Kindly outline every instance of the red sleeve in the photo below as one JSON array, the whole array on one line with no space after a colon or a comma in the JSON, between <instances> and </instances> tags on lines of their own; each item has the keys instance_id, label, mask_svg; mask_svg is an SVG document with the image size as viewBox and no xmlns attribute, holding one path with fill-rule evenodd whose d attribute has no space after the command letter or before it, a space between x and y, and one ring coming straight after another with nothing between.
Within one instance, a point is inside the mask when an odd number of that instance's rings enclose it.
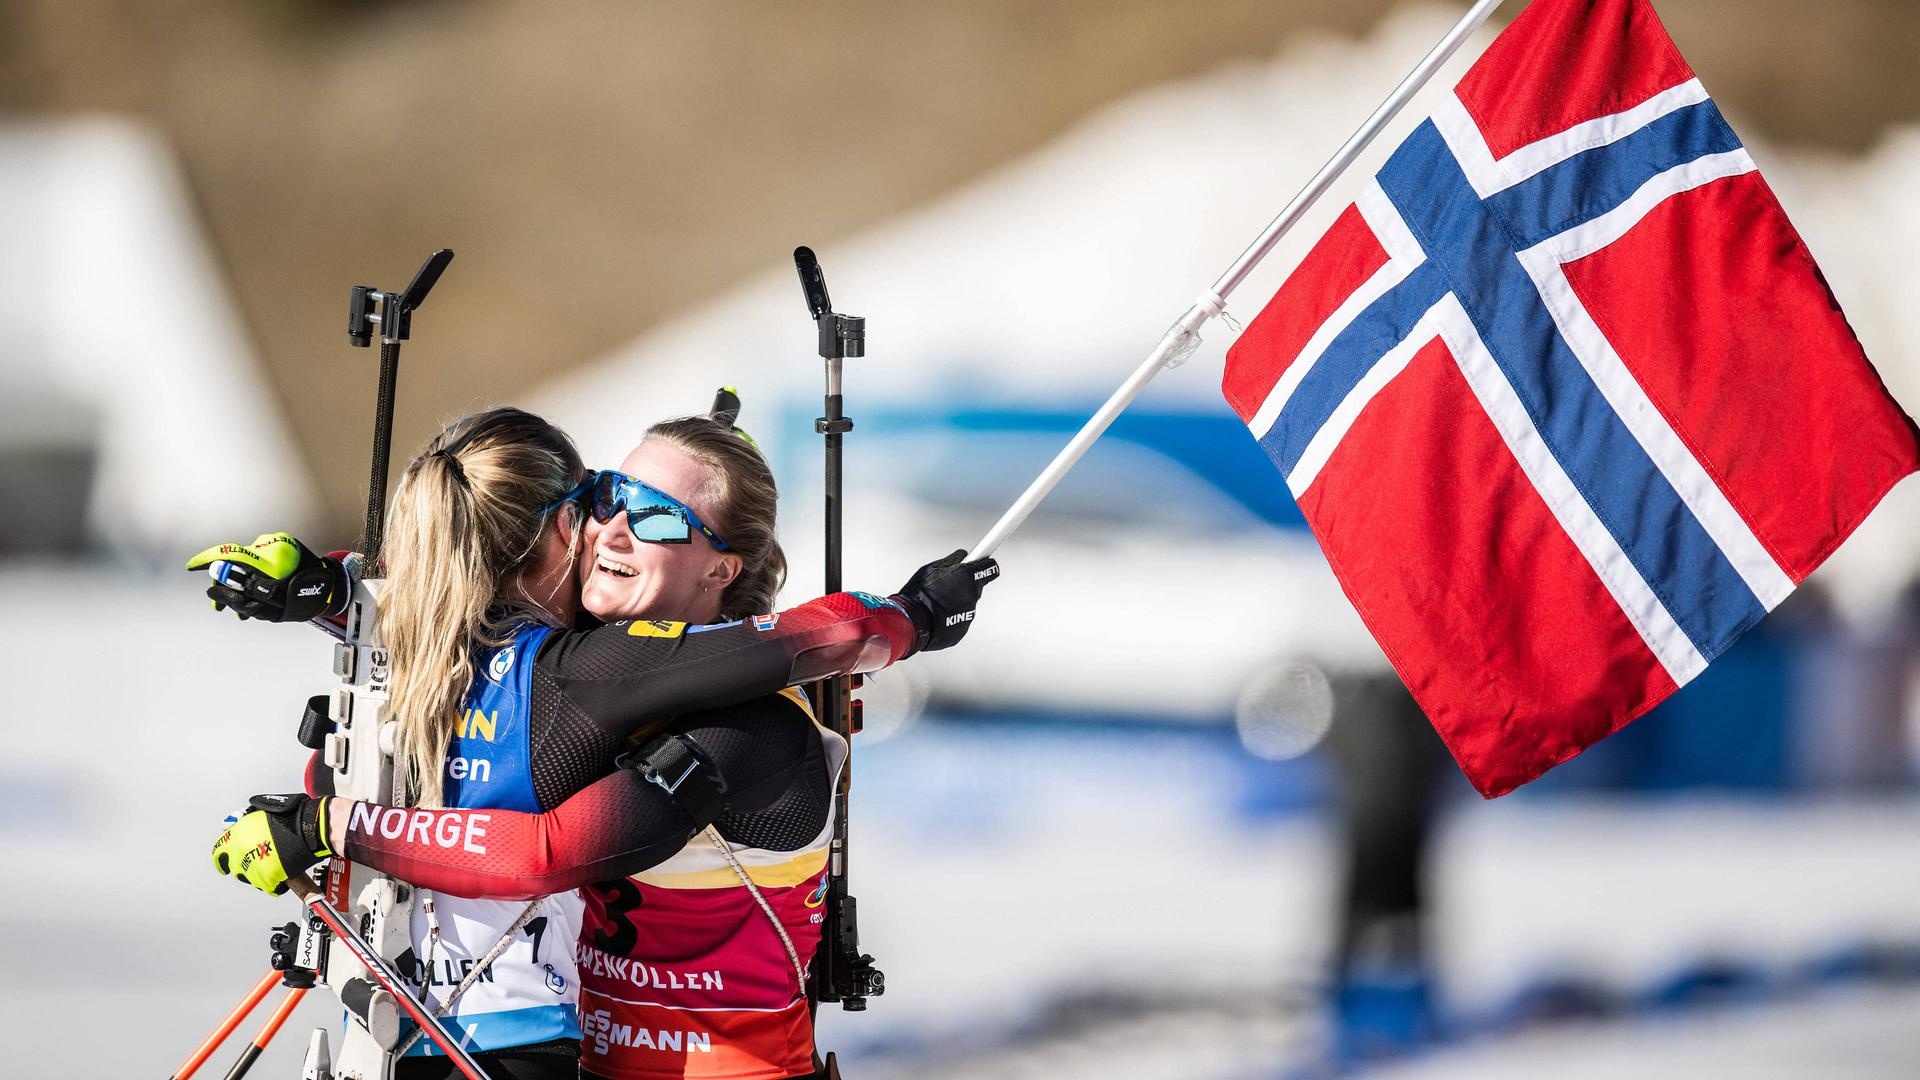
<instances>
[{"instance_id":1,"label":"red sleeve","mask_svg":"<svg viewBox=\"0 0 1920 1080\"><path fill-rule=\"evenodd\" d=\"M324 763L321 752L316 750L309 759L304 776L304 785L307 796L314 797L330 796L334 794L334 781L331 769Z\"/></svg>"},{"instance_id":2,"label":"red sleeve","mask_svg":"<svg viewBox=\"0 0 1920 1080\"><path fill-rule=\"evenodd\" d=\"M465 897L489 899L529 899L635 873L660 862L677 852L697 830L666 792L631 770L621 770L597 782L547 813L457 809L427 810L356 802L347 823L345 857L421 887Z\"/></svg>"},{"instance_id":3,"label":"red sleeve","mask_svg":"<svg viewBox=\"0 0 1920 1080\"><path fill-rule=\"evenodd\" d=\"M337 550L327 553L326 557L340 560L347 573L346 589L349 598L360 574L363 556L349 550ZM340 612L331 615L323 614L312 619L311 623L336 637L344 637L346 632L348 604L347 599L343 598Z\"/></svg>"},{"instance_id":4,"label":"red sleeve","mask_svg":"<svg viewBox=\"0 0 1920 1080\"><path fill-rule=\"evenodd\" d=\"M900 661L914 652L919 634L901 601L856 592L831 594L773 616L757 616L746 621L746 626L758 626L758 620L776 620L768 632L779 639L793 658L788 686L831 677L873 671Z\"/></svg>"}]
</instances>

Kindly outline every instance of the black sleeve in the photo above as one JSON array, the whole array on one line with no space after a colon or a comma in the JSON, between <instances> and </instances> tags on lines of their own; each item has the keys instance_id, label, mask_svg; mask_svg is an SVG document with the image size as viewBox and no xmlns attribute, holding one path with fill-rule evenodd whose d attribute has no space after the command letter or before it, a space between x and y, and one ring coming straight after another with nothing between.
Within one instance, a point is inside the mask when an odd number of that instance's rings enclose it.
<instances>
[{"instance_id":1,"label":"black sleeve","mask_svg":"<svg viewBox=\"0 0 1920 1080\"><path fill-rule=\"evenodd\" d=\"M536 800L541 809L551 809L606 774L616 756L666 727L676 716L751 701L787 687L831 675L874 670L909 654L917 638L911 620L897 603L861 594L840 592L776 614L712 628L674 622L622 621L582 631L551 633L536 658L532 686L530 742Z\"/></svg>"}]
</instances>

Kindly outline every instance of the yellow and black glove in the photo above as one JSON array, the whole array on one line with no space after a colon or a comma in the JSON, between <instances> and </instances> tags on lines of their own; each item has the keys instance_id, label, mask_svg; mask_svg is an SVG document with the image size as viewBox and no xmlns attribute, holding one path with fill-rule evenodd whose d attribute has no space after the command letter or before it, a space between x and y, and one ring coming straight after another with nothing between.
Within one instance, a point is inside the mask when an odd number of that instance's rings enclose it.
<instances>
[{"instance_id":1,"label":"yellow and black glove","mask_svg":"<svg viewBox=\"0 0 1920 1080\"><path fill-rule=\"evenodd\" d=\"M249 800L250 809L232 819L212 847L211 857L216 870L272 895L284 893L289 876L301 873L333 854L327 844L327 799L298 794L256 795Z\"/></svg>"},{"instance_id":2,"label":"yellow and black glove","mask_svg":"<svg viewBox=\"0 0 1920 1080\"><path fill-rule=\"evenodd\" d=\"M206 568L214 581L206 592L217 610L231 609L243 619L257 618L272 622L300 622L343 611L351 594L351 584L341 560L315 554L286 531L259 535L251 544L227 543L208 548L192 558L187 565L189 572Z\"/></svg>"}]
</instances>

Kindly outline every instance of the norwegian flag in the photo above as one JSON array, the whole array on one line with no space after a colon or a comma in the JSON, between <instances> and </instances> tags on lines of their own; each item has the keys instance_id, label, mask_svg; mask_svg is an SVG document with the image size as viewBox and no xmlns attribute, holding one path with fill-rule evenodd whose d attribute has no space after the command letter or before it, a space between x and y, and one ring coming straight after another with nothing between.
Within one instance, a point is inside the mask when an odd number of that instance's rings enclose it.
<instances>
[{"instance_id":1,"label":"norwegian flag","mask_svg":"<svg viewBox=\"0 0 1920 1080\"><path fill-rule=\"evenodd\" d=\"M1898 480L1920 466L1919 434L1873 371L1799 235L1645 0L1535 0L1359 193L1230 351L1222 390L1285 477L1344 589L1471 781L1490 798L1525 783L1633 720L1695 677L1824 560Z\"/></svg>"}]
</instances>

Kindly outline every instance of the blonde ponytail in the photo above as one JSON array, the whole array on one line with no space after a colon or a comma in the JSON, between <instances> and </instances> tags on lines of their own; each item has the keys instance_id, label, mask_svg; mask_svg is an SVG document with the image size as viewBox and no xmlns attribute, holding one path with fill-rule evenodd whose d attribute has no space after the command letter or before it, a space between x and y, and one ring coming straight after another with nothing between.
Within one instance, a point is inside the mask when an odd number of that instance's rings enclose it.
<instances>
[{"instance_id":1,"label":"blonde ponytail","mask_svg":"<svg viewBox=\"0 0 1920 1080\"><path fill-rule=\"evenodd\" d=\"M476 650L504 645L515 627L498 606L501 591L537 551L550 512L585 472L576 449L566 435L540 418L516 409L500 408L466 417L449 424L407 468L394 494L382 553L389 579L381 602L380 633L393 661L388 711L398 723L396 755L405 765L409 803L437 808L444 803L445 756L475 674ZM580 528L577 514L569 527Z\"/></svg>"}]
</instances>

